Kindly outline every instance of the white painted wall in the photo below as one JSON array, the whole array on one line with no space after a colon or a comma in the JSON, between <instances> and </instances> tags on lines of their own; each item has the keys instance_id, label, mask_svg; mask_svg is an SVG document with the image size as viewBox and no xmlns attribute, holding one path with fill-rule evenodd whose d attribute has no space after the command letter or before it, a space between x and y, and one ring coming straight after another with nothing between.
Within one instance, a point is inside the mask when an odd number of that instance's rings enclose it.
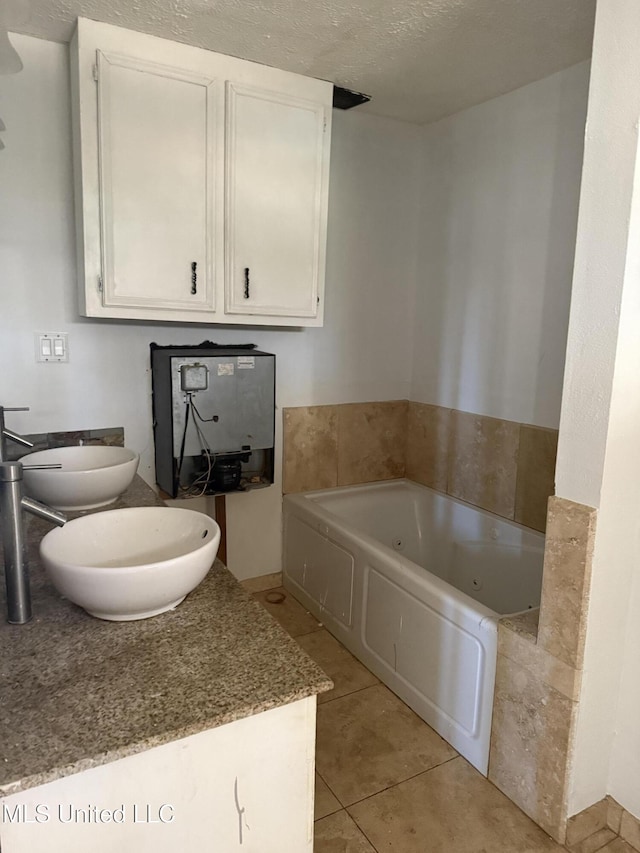
<instances>
[{"instance_id":1,"label":"white painted wall","mask_svg":"<svg viewBox=\"0 0 640 853\"><path fill-rule=\"evenodd\" d=\"M553 428L558 427L573 262L589 72L589 63L583 63L426 127L422 137L423 180L411 399Z\"/></svg>"},{"instance_id":2,"label":"white painted wall","mask_svg":"<svg viewBox=\"0 0 640 853\"><path fill-rule=\"evenodd\" d=\"M63 46L17 35L12 39L25 64L18 75L0 77L0 111L8 130L2 135L7 147L0 154L0 356L4 367L0 384L0 401L6 406L29 405L32 412L7 416L11 429L21 432L124 426L127 444L141 453L141 476L153 483L153 449L148 346L152 340L162 344L187 344L209 339L221 342L252 342L277 355L277 405L288 406L402 398L408 395L411 351L410 300L416 252L417 165L417 129L410 125L355 113L335 113L332 148L325 327L321 329L292 330L219 327L87 320L77 316L67 49ZM230 495L228 510L230 568L241 578L280 570L280 483L249 495ZM61 331L69 333L70 364L35 364L34 332ZM280 467L281 417L278 411L276 468Z\"/></svg>"},{"instance_id":3,"label":"white painted wall","mask_svg":"<svg viewBox=\"0 0 640 853\"><path fill-rule=\"evenodd\" d=\"M640 556L640 461L638 453L638 437L640 433L640 384L638 380L638 366L640 362L640 200L640 152L637 152L633 202L630 221L622 315L619 333L616 384L613 397L615 416L615 429L610 425L607 455L609 472L603 490L603 504L606 497L610 509L612 528L609 534L609 549L615 553L619 588L615 597L620 609L613 614L614 626L620 620L624 622L625 632L619 647L622 652L619 695L608 787L609 793L640 820L640 679L637 674L640 657ZM603 554L600 581L608 590L612 580L608 575L609 555ZM600 648L601 637L594 637L595 648L600 652L601 665L605 668L608 664ZM640 55L636 39L636 73L640 76ZM619 615L626 607L626 620L621 620ZM605 628L604 634L611 644L610 631Z\"/></svg>"},{"instance_id":4,"label":"white painted wall","mask_svg":"<svg viewBox=\"0 0 640 853\"><path fill-rule=\"evenodd\" d=\"M603 0L598 2L571 311L556 480L558 495L599 508L594 553L584 662L568 813L576 813L609 793L636 816L640 817L640 748L638 660L640 656L640 456L637 449L640 435L640 335L640 161L638 151L640 108L640 19L636 0Z\"/></svg>"}]
</instances>

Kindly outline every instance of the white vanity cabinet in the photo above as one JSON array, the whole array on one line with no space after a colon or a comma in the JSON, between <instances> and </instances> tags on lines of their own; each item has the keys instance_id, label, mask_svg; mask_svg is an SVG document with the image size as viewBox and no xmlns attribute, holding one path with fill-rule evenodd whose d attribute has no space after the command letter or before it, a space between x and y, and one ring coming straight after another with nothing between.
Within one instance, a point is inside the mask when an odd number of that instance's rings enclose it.
<instances>
[{"instance_id":1,"label":"white vanity cabinet","mask_svg":"<svg viewBox=\"0 0 640 853\"><path fill-rule=\"evenodd\" d=\"M129 850L138 853L168 853L200 851L220 853L313 853L313 840L316 697L312 696L162 745L8 796L1 801L0 842L3 853L110 853Z\"/></svg>"},{"instance_id":2,"label":"white vanity cabinet","mask_svg":"<svg viewBox=\"0 0 640 853\"><path fill-rule=\"evenodd\" d=\"M71 48L80 312L87 317L301 326L322 325L332 84L81 18Z\"/></svg>"}]
</instances>

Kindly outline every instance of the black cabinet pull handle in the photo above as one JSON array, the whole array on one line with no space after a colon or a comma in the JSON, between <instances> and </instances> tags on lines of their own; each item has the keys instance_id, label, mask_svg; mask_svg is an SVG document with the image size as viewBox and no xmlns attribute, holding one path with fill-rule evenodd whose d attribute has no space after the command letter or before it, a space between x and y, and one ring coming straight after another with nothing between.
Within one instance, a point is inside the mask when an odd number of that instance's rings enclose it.
<instances>
[{"instance_id":1,"label":"black cabinet pull handle","mask_svg":"<svg viewBox=\"0 0 640 853\"><path fill-rule=\"evenodd\" d=\"M191 263L191 294L194 295L197 293L197 274L196 270L197 268L197 264L195 261Z\"/></svg>"},{"instance_id":2,"label":"black cabinet pull handle","mask_svg":"<svg viewBox=\"0 0 640 853\"><path fill-rule=\"evenodd\" d=\"M244 269L244 298L249 300L250 294L250 280L249 275L250 271L248 267Z\"/></svg>"}]
</instances>

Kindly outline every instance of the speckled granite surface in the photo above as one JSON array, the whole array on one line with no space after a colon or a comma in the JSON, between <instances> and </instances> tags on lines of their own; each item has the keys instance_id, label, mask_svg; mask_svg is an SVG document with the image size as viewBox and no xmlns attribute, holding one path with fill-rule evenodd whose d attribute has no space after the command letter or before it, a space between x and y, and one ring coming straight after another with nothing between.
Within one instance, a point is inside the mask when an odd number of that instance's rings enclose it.
<instances>
[{"instance_id":1,"label":"speckled granite surface","mask_svg":"<svg viewBox=\"0 0 640 853\"><path fill-rule=\"evenodd\" d=\"M0 623L0 795L23 790L330 689L333 683L217 560L204 582L173 611L146 620L119 623L97 620L61 597L49 583L37 559L38 542L51 525L26 515L25 526L30 558L34 620L23 626L7 625L3 581ZM155 494L138 476L128 491L112 508L159 504Z\"/></svg>"}]
</instances>

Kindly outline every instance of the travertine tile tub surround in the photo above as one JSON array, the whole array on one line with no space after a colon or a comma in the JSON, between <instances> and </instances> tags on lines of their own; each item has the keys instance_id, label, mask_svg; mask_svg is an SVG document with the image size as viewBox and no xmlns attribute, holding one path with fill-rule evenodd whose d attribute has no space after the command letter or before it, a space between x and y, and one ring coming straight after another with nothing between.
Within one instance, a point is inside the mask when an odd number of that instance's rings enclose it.
<instances>
[{"instance_id":1,"label":"travertine tile tub surround","mask_svg":"<svg viewBox=\"0 0 640 853\"><path fill-rule=\"evenodd\" d=\"M284 409L284 453L283 492L290 493L404 477L408 405L406 400L325 406L290 408Z\"/></svg>"},{"instance_id":2,"label":"travertine tile tub surround","mask_svg":"<svg viewBox=\"0 0 640 853\"><path fill-rule=\"evenodd\" d=\"M571 760L583 661L584 641L597 510L553 496L549 501L541 603L538 620L533 612L500 621L489 774L489 779L555 839L564 845L567 826L567 773Z\"/></svg>"},{"instance_id":3,"label":"travertine tile tub surround","mask_svg":"<svg viewBox=\"0 0 640 853\"><path fill-rule=\"evenodd\" d=\"M395 478L403 476L544 533L547 499L553 492L557 431L431 405L401 400L381 402L292 408L284 409L284 493L291 493Z\"/></svg>"},{"instance_id":4,"label":"travertine tile tub surround","mask_svg":"<svg viewBox=\"0 0 640 853\"><path fill-rule=\"evenodd\" d=\"M571 760L581 680L596 510L553 496L557 431L419 403L395 401L387 403L359 404L346 418L340 405L285 410L284 492L293 492L404 476L460 499L546 533L541 609L500 621L489 779L558 842L565 844L567 830L567 772ZM628 839L640 838L640 830L629 815L625 826ZM593 842L606 843L614 827L601 825ZM345 469L347 453L357 446L358 460ZM389 454L390 441L405 454ZM586 853L587 847L576 847L576 853Z\"/></svg>"}]
</instances>

